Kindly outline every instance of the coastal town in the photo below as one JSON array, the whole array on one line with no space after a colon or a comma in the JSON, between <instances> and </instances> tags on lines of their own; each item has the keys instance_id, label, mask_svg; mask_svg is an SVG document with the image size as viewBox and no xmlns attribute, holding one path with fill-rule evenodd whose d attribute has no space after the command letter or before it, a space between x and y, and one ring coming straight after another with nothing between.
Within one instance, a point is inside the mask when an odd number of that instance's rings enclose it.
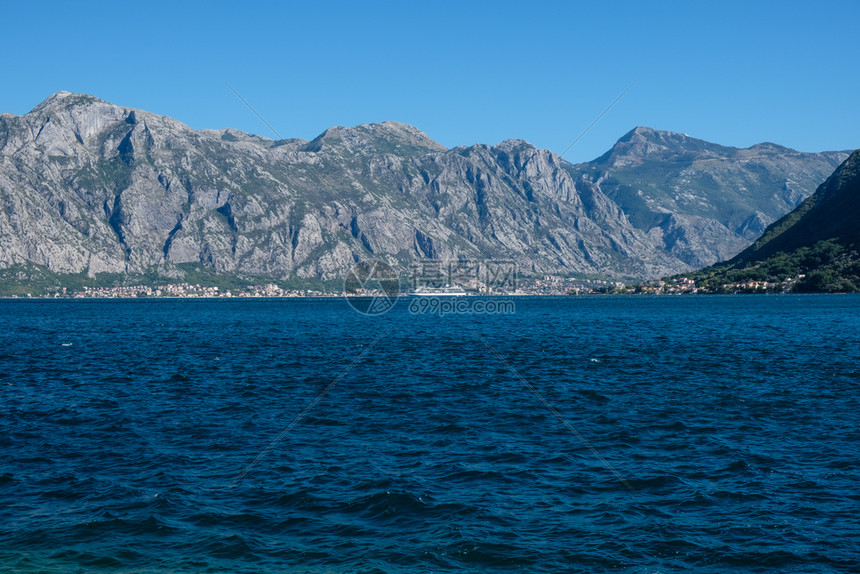
<instances>
[{"instance_id":1,"label":"coastal town","mask_svg":"<svg viewBox=\"0 0 860 574\"><path fill-rule=\"evenodd\" d=\"M753 293L790 293L799 282L806 277L803 273L792 277L788 277L781 281L748 280L740 282L712 285L706 282L699 282L689 277L679 277L631 285L625 285L609 291L604 291L614 294L653 294L657 295L670 294L730 294Z\"/></svg>"},{"instance_id":2,"label":"coastal town","mask_svg":"<svg viewBox=\"0 0 860 574\"><path fill-rule=\"evenodd\" d=\"M191 298L226 298L273 297L313 297L336 296L340 294L316 290L285 289L275 284L255 285L240 289L222 289L217 286L205 286L198 284L178 283L154 287L138 285L134 286L88 288L65 295L72 298L138 298L142 297Z\"/></svg>"},{"instance_id":3,"label":"coastal town","mask_svg":"<svg viewBox=\"0 0 860 574\"><path fill-rule=\"evenodd\" d=\"M686 277L678 277L634 284L605 280L584 280L548 275L537 278L522 278L499 287L473 280L459 284L466 296L546 296L611 294L620 295L669 295L759 293L788 293L806 276L801 274L778 282L753 280L714 286ZM59 288L43 296L50 298L96 299L145 298L266 298L339 297L359 295L373 296L381 294L381 290L369 288L357 291L333 288L305 289L283 287L275 283L252 285L239 288L223 288L216 286L181 282L161 285L145 285L85 287L79 290ZM412 290L405 281L395 295L408 295ZM27 294L11 298L34 298Z\"/></svg>"},{"instance_id":4,"label":"coastal town","mask_svg":"<svg viewBox=\"0 0 860 574\"><path fill-rule=\"evenodd\" d=\"M182 282L159 285L137 285L86 287L77 290L61 287L47 293L42 297L55 298L95 299L160 298L281 298L312 297L340 297L354 295L378 295L381 291L370 288L356 291L335 287L325 288L289 288L273 283L251 285L238 288L229 288L195 283ZM601 280L587 281L547 275L539 278L530 278L507 282L503 285L495 285L473 280L457 284L469 296L538 296L598 293L623 287L624 283ZM411 282L404 280L395 294L405 295L411 292L414 286ZM36 296L23 294L13 298L33 298Z\"/></svg>"}]
</instances>

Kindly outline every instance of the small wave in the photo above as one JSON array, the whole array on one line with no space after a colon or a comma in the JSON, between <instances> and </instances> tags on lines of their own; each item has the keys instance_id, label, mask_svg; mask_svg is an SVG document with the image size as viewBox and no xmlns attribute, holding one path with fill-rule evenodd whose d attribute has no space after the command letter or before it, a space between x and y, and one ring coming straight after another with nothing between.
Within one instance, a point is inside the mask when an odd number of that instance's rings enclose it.
<instances>
[{"instance_id":1,"label":"small wave","mask_svg":"<svg viewBox=\"0 0 860 574\"><path fill-rule=\"evenodd\" d=\"M237 534L209 537L209 540L198 544L200 551L212 557L220 559L236 560L240 560L244 562L254 562L260 560L253 547L246 538Z\"/></svg>"},{"instance_id":2,"label":"small wave","mask_svg":"<svg viewBox=\"0 0 860 574\"><path fill-rule=\"evenodd\" d=\"M588 399L597 403L607 403L611 401L611 399L605 395L595 390L587 389L579 390L579 394L584 398Z\"/></svg>"},{"instance_id":3,"label":"small wave","mask_svg":"<svg viewBox=\"0 0 860 574\"><path fill-rule=\"evenodd\" d=\"M475 484L486 484L493 481L508 482L511 478L499 471L493 470L463 469L447 474L444 478L445 481L455 483L470 485Z\"/></svg>"},{"instance_id":4,"label":"small wave","mask_svg":"<svg viewBox=\"0 0 860 574\"><path fill-rule=\"evenodd\" d=\"M327 508L329 506L325 499L318 497L305 490L301 490L285 494L274 497L273 502L276 507L285 508L294 508L312 510L319 510ZM258 498L256 501L258 504L261 502Z\"/></svg>"},{"instance_id":5,"label":"small wave","mask_svg":"<svg viewBox=\"0 0 860 574\"><path fill-rule=\"evenodd\" d=\"M469 426L456 423L447 423L433 430L433 434L439 434L446 435L459 434L467 432L472 429Z\"/></svg>"},{"instance_id":6,"label":"small wave","mask_svg":"<svg viewBox=\"0 0 860 574\"><path fill-rule=\"evenodd\" d=\"M673 490L680 486L687 488L689 485L679 477L671 475L659 475L650 477L628 477L627 482L637 491L662 491Z\"/></svg>"},{"instance_id":7,"label":"small wave","mask_svg":"<svg viewBox=\"0 0 860 574\"><path fill-rule=\"evenodd\" d=\"M733 491L720 490L710 493L710 497L717 500L727 500L737 502L756 502L769 500L769 497L765 494L761 492L753 492Z\"/></svg>"},{"instance_id":8,"label":"small wave","mask_svg":"<svg viewBox=\"0 0 860 574\"><path fill-rule=\"evenodd\" d=\"M121 534L136 536L143 536L151 534L165 535L180 532L177 528L170 526L160 518L154 515L149 515L141 518L116 518L92 520L85 523L76 525L73 529L73 536L88 539L96 539L103 535L115 536Z\"/></svg>"},{"instance_id":9,"label":"small wave","mask_svg":"<svg viewBox=\"0 0 860 574\"><path fill-rule=\"evenodd\" d=\"M370 518L378 518L413 514L424 510L428 505L418 496L408 492L393 492L385 491L362 497L346 504L343 510L349 513L360 513L365 514Z\"/></svg>"},{"instance_id":10,"label":"small wave","mask_svg":"<svg viewBox=\"0 0 860 574\"><path fill-rule=\"evenodd\" d=\"M540 557L540 552L535 549L522 547L511 544L470 541L463 541L442 550L439 554L450 566L459 569L466 567L471 568L496 567L521 568L535 565Z\"/></svg>"}]
</instances>

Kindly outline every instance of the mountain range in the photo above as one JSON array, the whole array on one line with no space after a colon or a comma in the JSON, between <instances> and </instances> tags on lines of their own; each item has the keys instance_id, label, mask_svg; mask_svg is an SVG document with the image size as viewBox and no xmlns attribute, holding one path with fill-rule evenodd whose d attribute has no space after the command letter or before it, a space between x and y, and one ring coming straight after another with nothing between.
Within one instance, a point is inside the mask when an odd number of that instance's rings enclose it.
<instances>
[{"instance_id":1,"label":"mountain range","mask_svg":"<svg viewBox=\"0 0 860 574\"><path fill-rule=\"evenodd\" d=\"M0 269L14 270L23 282L34 271L64 274L182 278L195 269L226 277L341 279L356 261L379 257L405 270L414 259L509 259L524 276L549 274L620 279L645 279L686 271L731 258L755 240L768 225L796 207L849 156L847 152L802 153L767 142L744 149L716 145L681 134L639 127L622 137L612 149L592 162L574 164L519 139L447 149L413 126L394 122L330 128L311 141L299 139L273 140L231 129L193 130L175 119L109 103L88 95L58 92L24 115L0 114Z\"/></svg>"}]
</instances>

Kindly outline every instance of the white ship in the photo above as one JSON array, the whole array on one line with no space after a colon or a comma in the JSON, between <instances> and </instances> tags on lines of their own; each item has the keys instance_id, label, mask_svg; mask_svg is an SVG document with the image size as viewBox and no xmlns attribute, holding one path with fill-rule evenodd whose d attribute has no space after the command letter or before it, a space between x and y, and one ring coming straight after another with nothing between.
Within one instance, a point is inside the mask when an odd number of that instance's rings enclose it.
<instances>
[{"instance_id":1,"label":"white ship","mask_svg":"<svg viewBox=\"0 0 860 574\"><path fill-rule=\"evenodd\" d=\"M462 288L454 286L436 287L421 286L408 293L409 296L426 297L441 297L466 296L467 294Z\"/></svg>"}]
</instances>

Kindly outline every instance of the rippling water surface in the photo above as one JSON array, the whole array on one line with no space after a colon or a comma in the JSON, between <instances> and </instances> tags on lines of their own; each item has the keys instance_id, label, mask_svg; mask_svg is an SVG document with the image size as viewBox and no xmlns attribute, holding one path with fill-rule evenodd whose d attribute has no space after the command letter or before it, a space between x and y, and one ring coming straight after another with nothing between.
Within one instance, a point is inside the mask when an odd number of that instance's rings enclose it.
<instances>
[{"instance_id":1,"label":"rippling water surface","mask_svg":"<svg viewBox=\"0 0 860 574\"><path fill-rule=\"evenodd\" d=\"M860 296L726 296L517 298L514 315L411 315L403 302L382 317L361 317L340 300L0 301L0 571L235 572L540 572L621 570L635 572L860 572L860 388Z\"/></svg>"}]
</instances>

